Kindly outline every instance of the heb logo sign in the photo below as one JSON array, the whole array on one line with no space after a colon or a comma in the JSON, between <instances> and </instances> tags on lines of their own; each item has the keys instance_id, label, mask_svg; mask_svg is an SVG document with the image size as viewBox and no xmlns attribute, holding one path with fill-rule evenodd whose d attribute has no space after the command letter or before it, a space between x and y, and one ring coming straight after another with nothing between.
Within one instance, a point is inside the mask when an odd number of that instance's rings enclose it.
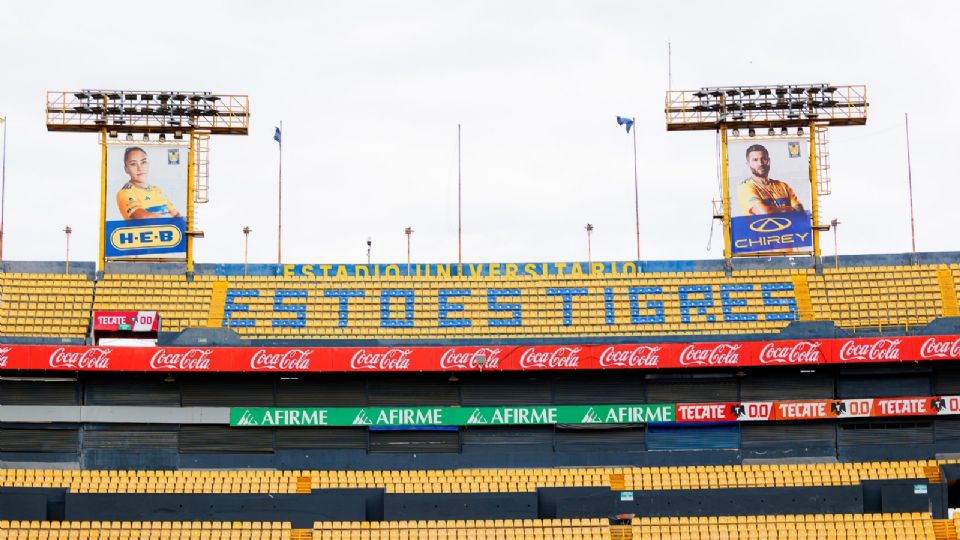
<instances>
[{"instance_id":1,"label":"heb logo sign","mask_svg":"<svg viewBox=\"0 0 960 540\"><path fill-rule=\"evenodd\" d=\"M579 355L582 349L581 347L558 347L550 351L538 352L536 347L529 347L522 352L519 363L521 369L575 369L579 367L580 360Z\"/></svg>"},{"instance_id":2,"label":"heb logo sign","mask_svg":"<svg viewBox=\"0 0 960 540\"><path fill-rule=\"evenodd\" d=\"M111 220L105 222L105 256L110 257L118 257L136 255L167 254L184 253L186 248L185 234L186 222L184 218L154 218L129 221L121 220Z\"/></svg>"},{"instance_id":3,"label":"heb logo sign","mask_svg":"<svg viewBox=\"0 0 960 540\"><path fill-rule=\"evenodd\" d=\"M759 355L759 360L760 364L816 364L823 361L822 344L820 341L801 341L791 344L787 344L771 342L763 346Z\"/></svg>"},{"instance_id":4,"label":"heb logo sign","mask_svg":"<svg viewBox=\"0 0 960 540\"><path fill-rule=\"evenodd\" d=\"M599 358L599 364L601 368L633 368L637 367L648 368L654 368L659 367L660 361L660 352L663 348L659 346L640 345L630 349L619 348L616 346L611 346L604 349Z\"/></svg>"},{"instance_id":5,"label":"heb logo sign","mask_svg":"<svg viewBox=\"0 0 960 540\"><path fill-rule=\"evenodd\" d=\"M499 369L500 365L502 348L480 348L470 351L459 352L456 348L449 348L440 356L440 369L445 370L467 370L476 369L481 371L484 369Z\"/></svg>"},{"instance_id":6,"label":"heb logo sign","mask_svg":"<svg viewBox=\"0 0 960 540\"><path fill-rule=\"evenodd\" d=\"M902 339L877 339L866 342L859 340L846 340L840 348L838 357L840 361L847 362L855 361L864 362L886 362L901 361L902 357Z\"/></svg>"}]
</instances>

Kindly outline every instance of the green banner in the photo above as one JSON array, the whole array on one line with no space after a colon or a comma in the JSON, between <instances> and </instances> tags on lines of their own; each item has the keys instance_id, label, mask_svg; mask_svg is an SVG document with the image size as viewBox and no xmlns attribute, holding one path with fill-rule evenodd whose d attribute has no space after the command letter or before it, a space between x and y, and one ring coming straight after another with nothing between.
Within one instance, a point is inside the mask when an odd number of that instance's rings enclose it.
<instances>
[{"instance_id":1,"label":"green banner","mask_svg":"<svg viewBox=\"0 0 960 540\"><path fill-rule=\"evenodd\" d=\"M230 413L230 425L236 427L350 426L459 426L484 425L608 424L652 423L673 422L675 418L674 404L627 404L622 405L550 406L484 407L419 407L315 408L231 408Z\"/></svg>"}]
</instances>

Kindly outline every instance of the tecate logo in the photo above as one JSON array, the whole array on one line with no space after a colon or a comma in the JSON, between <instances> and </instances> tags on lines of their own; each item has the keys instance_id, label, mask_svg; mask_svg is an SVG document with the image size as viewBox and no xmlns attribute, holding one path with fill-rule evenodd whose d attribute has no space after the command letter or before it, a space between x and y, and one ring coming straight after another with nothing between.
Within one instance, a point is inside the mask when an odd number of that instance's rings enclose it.
<instances>
[{"instance_id":1,"label":"tecate logo","mask_svg":"<svg viewBox=\"0 0 960 540\"><path fill-rule=\"evenodd\" d=\"M737 365L740 363L739 352L742 347L740 344L718 344L711 347L707 346L689 345L684 348L681 352L679 360L680 364L685 366L692 365L706 365L710 366L721 365Z\"/></svg>"},{"instance_id":2,"label":"tecate logo","mask_svg":"<svg viewBox=\"0 0 960 540\"><path fill-rule=\"evenodd\" d=\"M212 350L208 349L190 349L184 352L176 353L167 353L165 349L159 349L152 357L150 361L150 368L156 370L209 370Z\"/></svg>"},{"instance_id":3,"label":"tecate logo","mask_svg":"<svg viewBox=\"0 0 960 540\"><path fill-rule=\"evenodd\" d=\"M396 349L392 348L382 353L368 353L365 349L361 349L356 352L351 359L350 364L351 369L356 370L409 370L411 349Z\"/></svg>"},{"instance_id":4,"label":"tecate logo","mask_svg":"<svg viewBox=\"0 0 960 540\"><path fill-rule=\"evenodd\" d=\"M567 368L577 368L579 365L579 357L580 347L561 347L549 352L537 352L535 347L529 347L521 354L520 361L520 365L521 369Z\"/></svg>"},{"instance_id":5,"label":"tecate logo","mask_svg":"<svg viewBox=\"0 0 960 540\"><path fill-rule=\"evenodd\" d=\"M781 363L784 364L814 364L819 362L821 357L821 342L800 341L792 345L780 345L773 343L766 344L760 351L759 360L761 364Z\"/></svg>"},{"instance_id":6,"label":"tecate logo","mask_svg":"<svg viewBox=\"0 0 960 540\"><path fill-rule=\"evenodd\" d=\"M900 345L903 341L899 339L879 339L871 343L863 344L858 345L855 341L851 340L846 341L841 348L839 356L841 361L850 361L854 360L865 361L900 361Z\"/></svg>"},{"instance_id":7,"label":"tecate logo","mask_svg":"<svg viewBox=\"0 0 960 540\"><path fill-rule=\"evenodd\" d=\"M0 368L5 368L8 364L8 354L12 349L9 347L2 347L0 350Z\"/></svg>"},{"instance_id":8,"label":"tecate logo","mask_svg":"<svg viewBox=\"0 0 960 540\"><path fill-rule=\"evenodd\" d=\"M640 345L634 348L618 350L616 346L612 346L605 349L601 354L599 359L600 363L600 367L648 367L653 368L659 365L661 346Z\"/></svg>"},{"instance_id":9,"label":"tecate logo","mask_svg":"<svg viewBox=\"0 0 960 540\"><path fill-rule=\"evenodd\" d=\"M309 370L310 366L310 362L309 357L312 352L311 350L290 349L280 353L270 353L264 349L260 349L253 354L250 360L250 367L254 370L291 370L300 371Z\"/></svg>"},{"instance_id":10,"label":"tecate logo","mask_svg":"<svg viewBox=\"0 0 960 540\"><path fill-rule=\"evenodd\" d=\"M920 356L925 359L936 358L960 358L960 338L953 341L939 341L937 338L933 337L926 340L922 345L920 351Z\"/></svg>"},{"instance_id":11,"label":"tecate logo","mask_svg":"<svg viewBox=\"0 0 960 540\"><path fill-rule=\"evenodd\" d=\"M100 348L92 348L86 349L81 352L68 352L63 348L55 349L49 358L49 367L54 368L93 369L109 369L109 355L112 350Z\"/></svg>"},{"instance_id":12,"label":"tecate logo","mask_svg":"<svg viewBox=\"0 0 960 540\"><path fill-rule=\"evenodd\" d=\"M501 348L481 348L471 351L463 352L459 352L454 348L449 348L443 353L440 359L440 368L445 370L450 369L498 369L500 360Z\"/></svg>"}]
</instances>

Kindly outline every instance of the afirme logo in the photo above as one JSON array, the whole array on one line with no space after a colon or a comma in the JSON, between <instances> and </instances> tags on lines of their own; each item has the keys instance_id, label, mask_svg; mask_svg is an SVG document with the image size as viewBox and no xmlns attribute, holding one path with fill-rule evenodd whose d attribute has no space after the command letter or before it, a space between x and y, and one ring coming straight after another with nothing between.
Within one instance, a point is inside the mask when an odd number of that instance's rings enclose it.
<instances>
[{"instance_id":1,"label":"afirme logo","mask_svg":"<svg viewBox=\"0 0 960 540\"><path fill-rule=\"evenodd\" d=\"M244 411L241 417L236 424L238 426L257 426L258 424L254 417L252 412L248 409Z\"/></svg>"}]
</instances>

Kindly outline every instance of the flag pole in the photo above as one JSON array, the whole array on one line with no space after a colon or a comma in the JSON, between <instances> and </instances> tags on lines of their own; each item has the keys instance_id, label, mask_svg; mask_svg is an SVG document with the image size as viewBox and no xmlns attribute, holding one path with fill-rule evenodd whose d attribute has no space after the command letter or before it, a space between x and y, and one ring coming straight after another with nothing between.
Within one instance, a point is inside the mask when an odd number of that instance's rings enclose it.
<instances>
[{"instance_id":1,"label":"flag pole","mask_svg":"<svg viewBox=\"0 0 960 540\"><path fill-rule=\"evenodd\" d=\"M639 215L638 175L637 152L636 126L635 117L632 117L633 125L633 150L634 172L635 202L635 213L636 235L636 249L637 261L639 264L640 258L640 238Z\"/></svg>"},{"instance_id":2,"label":"flag pole","mask_svg":"<svg viewBox=\"0 0 960 540\"><path fill-rule=\"evenodd\" d=\"M282 257L282 138L283 140L282 119L279 124L279 131L278 146L279 150L278 157L278 253L277 264L280 265Z\"/></svg>"},{"instance_id":3,"label":"flag pole","mask_svg":"<svg viewBox=\"0 0 960 540\"><path fill-rule=\"evenodd\" d=\"M907 155L908 175L908 185L909 201L910 217L911 239L912 253L916 254L915 228L914 221L913 195L912 190L912 171L910 155L909 122L908 113L905 113L906 150Z\"/></svg>"},{"instance_id":4,"label":"flag pole","mask_svg":"<svg viewBox=\"0 0 960 540\"><path fill-rule=\"evenodd\" d=\"M461 124L458 123L457 145L458 155L458 265L462 263L462 179L461 156Z\"/></svg>"}]
</instances>

